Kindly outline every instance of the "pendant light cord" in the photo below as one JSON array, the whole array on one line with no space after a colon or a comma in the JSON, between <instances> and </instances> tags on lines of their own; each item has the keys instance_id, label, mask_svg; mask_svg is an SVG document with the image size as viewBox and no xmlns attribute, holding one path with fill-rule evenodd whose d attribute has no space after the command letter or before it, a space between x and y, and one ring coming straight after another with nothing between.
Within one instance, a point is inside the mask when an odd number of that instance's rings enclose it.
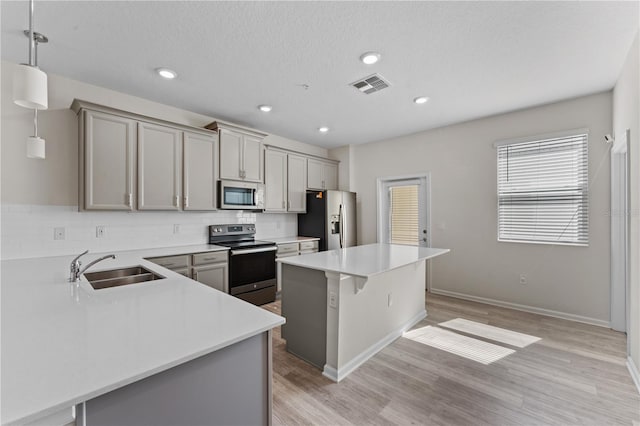
<instances>
[{"instance_id":1,"label":"pendant light cord","mask_svg":"<svg viewBox=\"0 0 640 426\"><path fill-rule=\"evenodd\" d=\"M35 46L34 29L33 31L34 23L34 0L30 0L29 26L29 65L34 66L34 56Z\"/></svg>"}]
</instances>

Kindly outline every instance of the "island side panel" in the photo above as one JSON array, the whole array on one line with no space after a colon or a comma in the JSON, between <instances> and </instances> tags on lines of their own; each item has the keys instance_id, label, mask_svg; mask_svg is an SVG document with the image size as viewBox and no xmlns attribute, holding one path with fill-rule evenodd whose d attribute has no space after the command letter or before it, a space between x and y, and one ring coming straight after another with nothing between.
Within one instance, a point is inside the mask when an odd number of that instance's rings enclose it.
<instances>
[{"instance_id":1,"label":"island side panel","mask_svg":"<svg viewBox=\"0 0 640 426\"><path fill-rule=\"evenodd\" d=\"M327 281L324 272L286 264L282 264L281 274L282 290L281 315L286 318L286 324L282 325L282 336L286 341L286 347L288 351L319 368L323 368L325 364L327 337Z\"/></svg>"},{"instance_id":2,"label":"island side panel","mask_svg":"<svg viewBox=\"0 0 640 426\"><path fill-rule=\"evenodd\" d=\"M329 377L339 381L364 362L426 316L425 303L425 261L423 260L409 265L369 277L363 288L356 293L359 278L350 277L339 281L338 310L332 310L337 316L335 323L337 327L337 362L325 369Z\"/></svg>"},{"instance_id":3,"label":"island side panel","mask_svg":"<svg viewBox=\"0 0 640 426\"><path fill-rule=\"evenodd\" d=\"M240 342L90 400L78 406L77 426L95 426L121 424L167 426L182 425L271 425L270 390L271 374L270 332L265 332Z\"/></svg>"}]
</instances>

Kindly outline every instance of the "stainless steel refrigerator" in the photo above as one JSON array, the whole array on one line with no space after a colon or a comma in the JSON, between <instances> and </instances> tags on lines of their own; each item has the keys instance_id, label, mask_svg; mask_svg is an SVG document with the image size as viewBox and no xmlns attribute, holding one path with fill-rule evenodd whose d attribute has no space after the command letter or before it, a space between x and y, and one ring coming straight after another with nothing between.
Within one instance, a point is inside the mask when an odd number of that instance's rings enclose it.
<instances>
[{"instance_id":1,"label":"stainless steel refrigerator","mask_svg":"<svg viewBox=\"0 0 640 426\"><path fill-rule=\"evenodd\" d=\"M356 193L336 190L329 190L325 191L309 191L306 195L306 205L307 213L298 215L298 235L320 238L319 247L320 251L350 247L356 245Z\"/></svg>"}]
</instances>

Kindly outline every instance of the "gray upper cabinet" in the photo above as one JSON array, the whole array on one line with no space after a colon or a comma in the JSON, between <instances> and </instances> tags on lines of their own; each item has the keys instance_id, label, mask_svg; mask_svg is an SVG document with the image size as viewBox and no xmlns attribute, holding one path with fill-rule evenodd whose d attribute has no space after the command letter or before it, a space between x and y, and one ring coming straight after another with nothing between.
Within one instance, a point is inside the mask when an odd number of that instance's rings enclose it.
<instances>
[{"instance_id":1,"label":"gray upper cabinet","mask_svg":"<svg viewBox=\"0 0 640 426\"><path fill-rule=\"evenodd\" d=\"M338 165L334 162L309 158L307 164L307 186L309 189L322 190L333 190L338 189Z\"/></svg>"},{"instance_id":2,"label":"gray upper cabinet","mask_svg":"<svg viewBox=\"0 0 640 426\"><path fill-rule=\"evenodd\" d=\"M291 212L300 213L306 212L306 200L307 178L307 158L302 156L293 154L288 154L288 165L287 170L288 174L287 181L287 189L288 207L287 211Z\"/></svg>"},{"instance_id":3,"label":"gray upper cabinet","mask_svg":"<svg viewBox=\"0 0 640 426\"><path fill-rule=\"evenodd\" d=\"M135 165L136 159L136 121L122 117L88 110L82 112L79 121L81 143L79 151L80 156L79 163L80 174L79 183L79 204L81 209L94 210L133 210Z\"/></svg>"},{"instance_id":4,"label":"gray upper cabinet","mask_svg":"<svg viewBox=\"0 0 640 426\"><path fill-rule=\"evenodd\" d=\"M218 150L217 141L217 136L210 136L199 134L184 132L183 137L183 209L204 211L209 210L216 210L216 205L217 155Z\"/></svg>"},{"instance_id":5,"label":"gray upper cabinet","mask_svg":"<svg viewBox=\"0 0 640 426\"><path fill-rule=\"evenodd\" d=\"M79 115L79 210L216 210L216 187L218 156L217 132L170 122L95 104L75 99L70 107Z\"/></svg>"},{"instance_id":6,"label":"gray upper cabinet","mask_svg":"<svg viewBox=\"0 0 640 426\"><path fill-rule=\"evenodd\" d=\"M231 131L222 128L219 133L220 145L220 178L223 179L242 180L242 149L243 139L241 134Z\"/></svg>"},{"instance_id":7,"label":"gray upper cabinet","mask_svg":"<svg viewBox=\"0 0 640 426\"><path fill-rule=\"evenodd\" d=\"M265 152L265 212L283 212L302 213L306 212L306 200L307 158L303 156L274 149L267 149Z\"/></svg>"},{"instance_id":8,"label":"gray upper cabinet","mask_svg":"<svg viewBox=\"0 0 640 426\"><path fill-rule=\"evenodd\" d=\"M265 211L270 212L287 212L287 153L275 150L267 149L265 152Z\"/></svg>"},{"instance_id":9,"label":"gray upper cabinet","mask_svg":"<svg viewBox=\"0 0 640 426\"><path fill-rule=\"evenodd\" d=\"M173 128L140 122L138 126L138 210L180 210L180 205L182 176L181 159L182 146L181 141L181 131Z\"/></svg>"},{"instance_id":10,"label":"gray upper cabinet","mask_svg":"<svg viewBox=\"0 0 640 426\"><path fill-rule=\"evenodd\" d=\"M214 122L205 127L219 132L220 156L220 179L239 180L253 182L263 182L263 140L266 135L261 133L235 126Z\"/></svg>"}]
</instances>

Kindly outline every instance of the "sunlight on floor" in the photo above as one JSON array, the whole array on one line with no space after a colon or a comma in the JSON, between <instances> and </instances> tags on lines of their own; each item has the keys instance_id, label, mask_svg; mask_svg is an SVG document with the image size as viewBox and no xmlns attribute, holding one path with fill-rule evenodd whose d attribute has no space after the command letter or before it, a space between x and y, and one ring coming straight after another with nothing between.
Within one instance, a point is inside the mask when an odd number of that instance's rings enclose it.
<instances>
[{"instance_id":1,"label":"sunlight on floor","mask_svg":"<svg viewBox=\"0 0 640 426\"><path fill-rule=\"evenodd\" d=\"M515 353L514 350L458 334L454 332L431 326L426 326L421 328L409 331L403 334L403 337L429 346L449 352L456 355L488 365L509 355Z\"/></svg>"},{"instance_id":2,"label":"sunlight on floor","mask_svg":"<svg viewBox=\"0 0 640 426\"><path fill-rule=\"evenodd\" d=\"M437 324L440 326L470 334L505 344L523 348L542 339L538 337L529 335L472 321L460 318L455 319Z\"/></svg>"}]
</instances>

